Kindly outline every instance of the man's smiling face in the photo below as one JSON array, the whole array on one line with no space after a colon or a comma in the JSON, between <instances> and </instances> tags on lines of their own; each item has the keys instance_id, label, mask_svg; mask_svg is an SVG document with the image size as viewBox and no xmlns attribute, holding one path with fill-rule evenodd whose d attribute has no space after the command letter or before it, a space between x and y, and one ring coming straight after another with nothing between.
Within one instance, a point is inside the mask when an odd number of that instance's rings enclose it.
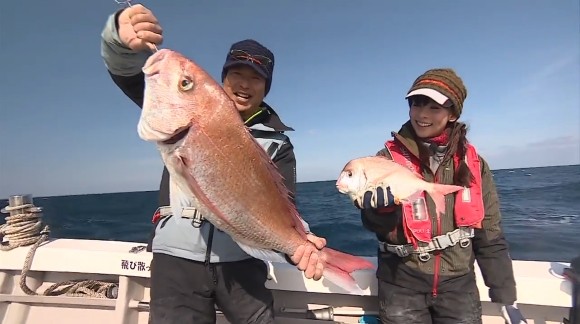
<instances>
[{"instance_id":1,"label":"man's smiling face","mask_svg":"<svg viewBox=\"0 0 580 324\"><path fill-rule=\"evenodd\" d=\"M260 107L265 95L265 90L266 80L256 71L252 68L246 65L238 65L229 68L223 82L223 87L228 96L233 100L237 108L244 120L245 120L255 113Z\"/></svg>"}]
</instances>

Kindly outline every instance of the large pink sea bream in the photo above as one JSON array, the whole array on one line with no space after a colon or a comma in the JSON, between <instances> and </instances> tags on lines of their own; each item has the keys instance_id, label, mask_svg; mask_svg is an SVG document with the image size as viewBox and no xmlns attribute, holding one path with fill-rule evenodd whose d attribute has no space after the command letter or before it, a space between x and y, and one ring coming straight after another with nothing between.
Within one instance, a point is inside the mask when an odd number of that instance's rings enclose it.
<instances>
[{"instance_id":1,"label":"large pink sea bream","mask_svg":"<svg viewBox=\"0 0 580 324\"><path fill-rule=\"evenodd\" d=\"M286 262L282 254L293 255L299 246L312 243L308 241L304 227L284 185L280 174L264 150L251 135L245 126L233 102L211 76L193 61L174 51L162 49L152 55L143 67L146 83L143 108L138 127L139 136L144 140L155 142L169 171L172 184L171 196L187 200L201 212L203 216L218 228L226 232L249 254L264 260ZM318 250L319 258L325 262L324 277L350 292L362 292L350 273L362 269L373 269L374 265L365 259L328 248Z\"/></svg>"}]
</instances>

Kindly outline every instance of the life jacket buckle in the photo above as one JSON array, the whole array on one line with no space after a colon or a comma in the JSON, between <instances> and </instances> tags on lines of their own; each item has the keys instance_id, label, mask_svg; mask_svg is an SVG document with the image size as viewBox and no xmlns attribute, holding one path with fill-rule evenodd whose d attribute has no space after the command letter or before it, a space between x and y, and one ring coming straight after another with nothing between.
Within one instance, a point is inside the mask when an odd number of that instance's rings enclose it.
<instances>
[{"instance_id":1,"label":"life jacket buckle","mask_svg":"<svg viewBox=\"0 0 580 324\"><path fill-rule=\"evenodd\" d=\"M470 238L463 238L459 240L459 244L461 248L465 248L469 246L470 246L471 240Z\"/></svg>"},{"instance_id":2,"label":"life jacket buckle","mask_svg":"<svg viewBox=\"0 0 580 324\"><path fill-rule=\"evenodd\" d=\"M443 250L449 247L453 246L458 242L454 240L453 236L454 236L452 232L443 235L437 236L433 238L431 242L434 246L434 250Z\"/></svg>"},{"instance_id":3,"label":"life jacket buckle","mask_svg":"<svg viewBox=\"0 0 580 324\"><path fill-rule=\"evenodd\" d=\"M410 254L409 250L408 250L406 245L399 245L395 247L396 254L400 257L406 257L410 255Z\"/></svg>"},{"instance_id":4,"label":"life jacket buckle","mask_svg":"<svg viewBox=\"0 0 580 324\"><path fill-rule=\"evenodd\" d=\"M420 253L418 257L420 261L425 262L429 261L431 259L431 255L430 254L425 252L426 253Z\"/></svg>"},{"instance_id":5,"label":"life jacket buckle","mask_svg":"<svg viewBox=\"0 0 580 324\"><path fill-rule=\"evenodd\" d=\"M196 208L192 207L184 207L186 208L182 208L182 212L181 217L184 218L191 218L191 225L195 228L200 228L203 223L205 219L201 213Z\"/></svg>"},{"instance_id":6,"label":"life jacket buckle","mask_svg":"<svg viewBox=\"0 0 580 324\"><path fill-rule=\"evenodd\" d=\"M192 218L191 225L195 228L200 228L203 223L204 219L202 218L194 218L193 220Z\"/></svg>"}]
</instances>

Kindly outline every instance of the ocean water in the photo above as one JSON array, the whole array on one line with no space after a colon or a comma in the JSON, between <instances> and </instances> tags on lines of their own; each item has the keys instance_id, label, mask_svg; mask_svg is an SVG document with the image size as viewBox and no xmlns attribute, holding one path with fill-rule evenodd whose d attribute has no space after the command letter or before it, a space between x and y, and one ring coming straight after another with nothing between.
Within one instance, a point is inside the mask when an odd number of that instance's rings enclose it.
<instances>
[{"instance_id":1,"label":"ocean water","mask_svg":"<svg viewBox=\"0 0 580 324\"><path fill-rule=\"evenodd\" d=\"M504 230L510 246L512 259L568 262L580 254L580 165L493 171L501 203ZM51 228L51 237L145 242L151 228L151 217L156 208L158 191L134 192L46 197L34 197L34 204L44 208L44 220ZM354 208L347 197L338 193L332 180L321 182L299 183L297 187L297 202L300 213L310 225L313 232L326 238L329 246L357 255L373 256L376 252L376 238L362 227L358 210ZM1 197L0 207L7 206L7 197ZM0 223L4 223L3 213L0 217Z\"/></svg>"}]
</instances>

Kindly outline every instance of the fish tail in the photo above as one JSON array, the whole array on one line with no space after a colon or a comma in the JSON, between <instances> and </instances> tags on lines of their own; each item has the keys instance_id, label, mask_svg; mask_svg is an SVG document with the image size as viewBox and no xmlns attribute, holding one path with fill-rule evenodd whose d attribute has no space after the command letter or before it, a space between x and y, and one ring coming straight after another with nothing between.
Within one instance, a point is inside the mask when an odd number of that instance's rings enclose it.
<instances>
[{"instance_id":1,"label":"fish tail","mask_svg":"<svg viewBox=\"0 0 580 324\"><path fill-rule=\"evenodd\" d=\"M435 203L437 215L445 214L445 195L464 189L460 186L453 185L433 184L431 188L427 191Z\"/></svg>"},{"instance_id":2,"label":"fish tail","mask_svg":"<svg viewBox=\"0 0 580 324\"><path fill-rule=\"evenodd\" d=\"M375 265L371 262L363 258L328 248L323 248L321 253L325 254L326 264L322 275L331 282L344 289L350 293L362 295L363 291L358 285L356 281L351 275L355 270L375 269Z\"/></svg>"}]
</instances>

